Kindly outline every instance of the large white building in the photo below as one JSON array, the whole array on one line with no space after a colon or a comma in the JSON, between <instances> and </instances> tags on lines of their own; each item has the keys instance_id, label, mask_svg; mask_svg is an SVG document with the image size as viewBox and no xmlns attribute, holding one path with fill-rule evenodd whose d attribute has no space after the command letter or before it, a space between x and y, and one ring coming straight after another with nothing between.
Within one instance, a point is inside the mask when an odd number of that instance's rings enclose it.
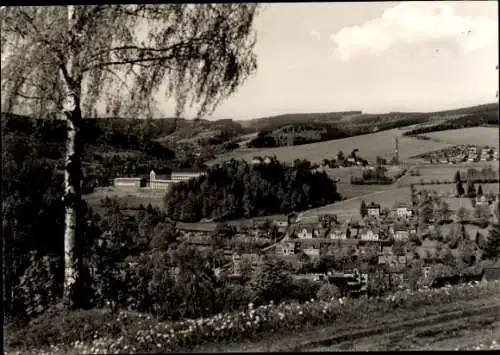
<instances>
[{"instance_id":1,"label":"large white building","mask_svg":"<svg viewBox=\"0 0 500 355\"><path fill-rule=\"evenodd\" d=\"M170 174L165 177L167 178L157 179L156 173L152 170L149 177L149 188L156 190L168 190L171 185L182 181L186 181L203 175L206 173L202 171L174 171Z\"/></svg>"},{"instance_id":2,"label":"large white building","mask_svg":"<svg viewBox=\"0 0 500 355\"><path fill-rule=\"evenodd\" d=\"M206 173L202 171L174 171L167 175L161 175L159 176L152 170L149 175L149 183L147 178L133 177L120 177L114 179L114 186L125 189L133 189L148 188L153 190L166 191L174 184L182 181L186 181L203 175Z\"/></svg>"}]
</instances>

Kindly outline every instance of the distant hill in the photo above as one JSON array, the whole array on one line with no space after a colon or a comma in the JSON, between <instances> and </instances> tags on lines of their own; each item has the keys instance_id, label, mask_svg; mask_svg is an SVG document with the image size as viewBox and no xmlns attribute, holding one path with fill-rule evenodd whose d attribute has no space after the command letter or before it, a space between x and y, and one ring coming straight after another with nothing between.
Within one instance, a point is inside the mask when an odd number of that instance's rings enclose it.
<instances>
[{"instance_id":1,"label":"distant hill","mask_svg":"<svg viewBox=\"0 0 500 355\"><path fill-rule=\"evenodd\" d=\"M287 146L305 144L349 137L385 130L412 126L416 127L426 125L440 124L449 120L455 120L463 116L480 115L493 116L498 113L498 103L492 103L475 106L434 112L394 112L379 114L362 113L361 111L350 111L344 112L291 114L281 115L256 119L244 122L243 126L259 130L259 134L247 143L247 147L254 148ZM478 120L473 120L479 125L484 121Z\"/></svg>"},{"instance_id":2,"label":"distant hill","mask_svg":"<svg viewBox=\"0 0 500 355\"><path fill-rule=\"evenodd\" d=\"M344 112L314 113L296 113L284 114L248 120L246 121L240 121L244 127L246 127L257 130L257 131L277 129L284 126L297 123L302 123L321 122L325 123L332 122L337 122L343 118L355 115L361 115L363 111L346 111Z\"/></svg>"}]
</instances>

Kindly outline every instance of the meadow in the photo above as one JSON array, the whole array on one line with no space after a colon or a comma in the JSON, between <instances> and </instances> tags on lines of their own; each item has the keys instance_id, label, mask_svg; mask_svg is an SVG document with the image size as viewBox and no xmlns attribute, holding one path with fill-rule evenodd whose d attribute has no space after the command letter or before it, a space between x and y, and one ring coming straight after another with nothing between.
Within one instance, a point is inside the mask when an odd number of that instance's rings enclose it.
<instances>
[{"instance_id":1,"label":"meadow","mask_svg":"<svg viewBox=\"0 0 500 355\"><path fill-rule=\"evenodd\" d=\"M415 185L415 190L419 191L423 190L436 191L440 194L456 194L456 188L455 184L437 184L439 185L433 184L435 185ZM500 188L498 183L490 183L488 184L480 184L482 187L484 193L494 193L498 194L500 192ZM454 198L460 200L466 200L471 201L467 198ZM450 200L454 200L451 197ZM455 202L452 203L455 204Z\"/></svg>"},{"instance_id":2,"label":"meadow","mask_svg":"<svg viewBox=\"0 0 500 355\"><path fill-rule=\"evenodd\" d=\"M399 136L399 149L400 159L404 159L430 151L437 150L452 146L452 144L421 140L409 137L403 137L401 136L404 131L397 129L389 130L365 135L297 146L292 146L272 148L248 149L238 149L229 153L220 156L207 164L214 164L233 158L251 161L255 155L268 156L276 155L278 160L292 162L296 159L306 159L312 162L321 163L324 158L330 159L335 158L339 150L342 150L346 155L351 153L354 149L359 149L358 155L370 161L374 161L378 155L389 160L393 156L395 143L395 138Z\"/></svg>"},{"instance_id":3,"label":"meadow","mask_svg":"<svg viewBox=\"0 0 500 355\"><path fill-rule=\"evenodd\" d=\"M113 198L117 198L121 203L125 204L130 208L136 208L142 205L146 206L150 204L154 207L163 208L163 198L165 194L151 191L138 191L134 189L123 189L110 186L111 187L102 187L98 188L92 193L83 196L84 200L97 212L102 211L101 200L106 197Z\"/></svg>"},{"instance_id":4,"label":"meadow","mask_svg":"<svg viewBox=\"0 0 500 355\"><path fill-rule=\"evenodd\" d=\"M498 149L500 144L499 141L499 127L472 127L470 128L466 128L442 131L432 132L423 134L424 136L447 143L455 145L482 145L494 146Z\"/></svg>"},{"instance_id":5,"label":"meadow","mask_svg":"<svg viewBox=\"0 0 500 355\"><path fill-rule=\"evenodd\" d=\"M390 208L397 202L411 202L411 196L410 189L406 187L399 188L389 187L385 190L377 191L369 194L357 196L347 200L341 201L336 203L313 209L302 212L302 217L307 218L313 218L324 213L331 213L343 218L350 218L353 216L359 216L360 205L363 199L367 204L371 202L380 204L383 209L385 207Z\"/></svg>"},{"instance_id":6,"label":"meadow","mask_svg":"<svg viewBox=\"0 0 500 355\"><path fill-rule=\"evenodd\" d=\"M464 163L462 164L432 164L420 165L417 167L420 172L420 176L412 176L408 173L398 181L398 185L402 186L406 186L412 183L419 184L422 180L429 183L431 180L444 181L453 181L456 171L460 171L466 173L468 169L472 168L479 170L490 165L493 170L498 170L499 166L499 161L493 161L491 162Z\"/></svg>"}]
</instances>

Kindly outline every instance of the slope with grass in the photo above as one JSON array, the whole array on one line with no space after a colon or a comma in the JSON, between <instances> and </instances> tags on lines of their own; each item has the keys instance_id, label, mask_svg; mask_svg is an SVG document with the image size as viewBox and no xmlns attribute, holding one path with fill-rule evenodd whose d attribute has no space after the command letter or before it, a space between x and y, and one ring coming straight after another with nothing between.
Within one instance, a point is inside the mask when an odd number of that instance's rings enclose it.
<instances>
[{"instance_id":1,"label":"slope with grass","mask_svg":"<svg viewBox=\"0 0 500 355\"><path fill-rule=\"evenodd\" d=\"M419 165L416 167L421 175L415 176L407 174L398 181L399 186L404 186L412 184L418 184L422 181L429 182L433 180L441 182L448 181L453 183L456 172L459 171L464 174L466 174L468 169L473 169L480 170L484 168L491 167L494 171L498 171L499 167L499 161L492 161L490 162L485 162L453 164L435 164Z\"/></svg>"},{"instance_id":2,"label":"slope with grass","mask_svg":"<svg viewBox=\"0 0 500 355\"><path fill-rule=\"evenodd\" d=\"M414 138L402 137L402 130L394 129L360 136L296 146L270 148L266 148L247 150L236 150L230 153L222 155L206 164L215 164L232 158L250 161L257 155L264 156L268 155L271 156L275 155L279 160L291 162L297 159L306 159L312 162L321 163L324 158L330 159L335 158L339 150L342 150L346 155L351 153L354 149L359 149L359 156L370 161L374 161L378 155L387 159L391 159L394 153L395 142L395 138L399 136L399 151L400 159L404 159L430 151L437 150L452 146L452 144L420 140Z\"/></svg>"},{"instance_id":3,"label":"slope with grass","mask_svg":"<svg viewBox=\"0 0 500 355\"><path fill-rule=\"evenodd\" d=\"M141 204L145 206L149 204L157 208L163 208L164 193L161 192L145 190L140 192L135 189L127 189L111 187L104 187L98 188L92 193L83 196L84 199L93 210L99 213L103 211L101 204L101 200L107 197L112 198L116 198L120 204L126 205L129 208L133 209L138 208Z\"/></svg>"},{"instance_id":4,"label":"slope with grass","mask_svg":"<svg viewBox=\"0 0 500 355\"><path fill-rule=\"evenodd\" d=\"M466 145L493 146L498 149L500 144L499 141L499 127L472 127L470 128L465 128L434 132L426 133L422 135L441 142L456 145Z\"/></svg>"}]
</instances>

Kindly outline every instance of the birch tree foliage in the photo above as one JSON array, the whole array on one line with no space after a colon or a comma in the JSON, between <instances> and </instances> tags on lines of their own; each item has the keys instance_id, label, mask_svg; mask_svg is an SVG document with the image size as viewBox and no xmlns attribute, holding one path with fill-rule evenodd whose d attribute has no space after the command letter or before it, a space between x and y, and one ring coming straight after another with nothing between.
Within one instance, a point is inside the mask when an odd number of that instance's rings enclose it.
<instances>
[{"instance_id":1,"label":"birch tree foliage","mask_svg":"<svg viewBox=\"0 0 500 355\"><path fill-rule=\"evenodd\" d=\"M145 4L141 5L93 5L75 6L74 26L69 27L67 7L62 6L2 7L1 12L1 69L2 111L10 111L20 106L38 117L52 116L61 110L65 96L65 80L79 99L83 115L95 114L94 108L98 102L104 103L108 112L113 114L140 115L152 109L155 95L176 100L176 116L181 115L187 106L195 107L199 116L211 113L221 101L231 95L256 69L256 57L253 51L256 39L252 26L259 7L255 4ZM72 72L68 72L66 65L67 53L71 50L73 55Z\"/></svg>"}]
</instances>

